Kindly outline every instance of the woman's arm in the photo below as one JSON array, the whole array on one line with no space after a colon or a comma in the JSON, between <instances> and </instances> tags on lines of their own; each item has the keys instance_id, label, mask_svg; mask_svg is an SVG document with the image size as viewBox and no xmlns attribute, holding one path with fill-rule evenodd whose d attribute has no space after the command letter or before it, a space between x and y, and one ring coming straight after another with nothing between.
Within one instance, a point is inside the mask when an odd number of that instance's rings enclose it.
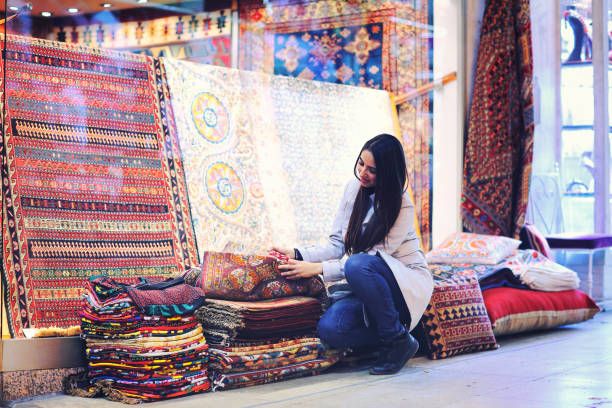
<instances>
[{"instance_id":1,"label":"woman's arm","mask_svg":"<svg viewBox=\"0 0 612 408\"><path fill-rule=\"evenodd\" d=\"M358 190L358 182L351 180L345 187L342 200L341 201L332 226L332 230L326 243L322 245L296 248L303 259L303 262L297 261L290 263L285 269L286 276L296 277L313 276L316 274L322 274L325 281L328 282L336 281L344 278L344 259L342 259L345 253L343 231L344 223L347 216L347 211L352 211L350 196ZM287 273L296 270L297 276Z\"/></svg>"}]
</instances>

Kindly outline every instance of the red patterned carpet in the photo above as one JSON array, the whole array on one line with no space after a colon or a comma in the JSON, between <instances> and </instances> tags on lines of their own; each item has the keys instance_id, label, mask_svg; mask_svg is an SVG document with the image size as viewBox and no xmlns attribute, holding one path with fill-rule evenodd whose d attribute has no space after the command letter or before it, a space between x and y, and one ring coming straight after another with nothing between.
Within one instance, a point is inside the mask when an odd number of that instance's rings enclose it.
<instances>
[{"instance_id":1,"label":"red patterned carpet","mask_svg":"<svg viewBox=\"0 0 612 408\"><path fill-rule=\"evenodd\" d=\"M80 321L77 314L87 278L103 274L123 282L132 282L141 277L165 277L181 271L196 261L197 257L175 132L168 124L167 91L153 58L117 53L46 41L9 36L6 45L6 136L1 147L4 206L3 217L3 286L10 330L14 336L23 336L22 328L77 325Z\"/></svg>"}]
</instances>

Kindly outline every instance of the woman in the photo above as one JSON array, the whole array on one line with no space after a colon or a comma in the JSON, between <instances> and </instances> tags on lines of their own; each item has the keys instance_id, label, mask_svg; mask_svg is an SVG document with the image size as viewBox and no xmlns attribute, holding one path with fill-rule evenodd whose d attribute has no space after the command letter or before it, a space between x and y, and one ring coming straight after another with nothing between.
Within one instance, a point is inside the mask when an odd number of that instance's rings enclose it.
<instances>
[{"instance_id":1,"label":"woman","mask_svg":"<svg viewBox=\"0 0 612 408\"><path fill-rule=\"evenodd\" d=\"M291 258L287 264L281 266L283 276L291 279L310 277L322 274L325 281L330 282L346 278L352 293L334 303L322 316L318 327L320 338L334 348L346 348L380 346L379 357L370 370L370 374L392 374L400 370L418 349L418 343L409 333L419 320L429 302L433 287L433 282L420 247L414 224L414 206L406 190L407 172L402 146L393 135L381 134L366 142L357 159L354 170L357 180L351 180L347 185L327 243L320 246L301 248L273 248Z\"/></svg>"}]
</instances>

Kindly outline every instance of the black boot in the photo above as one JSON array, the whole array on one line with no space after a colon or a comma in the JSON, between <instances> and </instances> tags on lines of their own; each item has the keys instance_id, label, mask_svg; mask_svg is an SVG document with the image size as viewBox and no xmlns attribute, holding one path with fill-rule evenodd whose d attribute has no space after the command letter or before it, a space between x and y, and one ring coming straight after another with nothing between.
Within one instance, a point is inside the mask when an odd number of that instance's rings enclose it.
<instances>
[{"instance_id":1,"label":"black boot","mask_svg":"<svg viewBox=\"0 0 612 408\"><path fill-rule=\"evenodd\" d=\"M418 341L406 330L403 333L390 342L383 344L380 350L380 354L378 359L369 371L370 374L375 375L387 375L397 373L406 363L417 352L419 345Z\"/></svg>"}]
</instances>

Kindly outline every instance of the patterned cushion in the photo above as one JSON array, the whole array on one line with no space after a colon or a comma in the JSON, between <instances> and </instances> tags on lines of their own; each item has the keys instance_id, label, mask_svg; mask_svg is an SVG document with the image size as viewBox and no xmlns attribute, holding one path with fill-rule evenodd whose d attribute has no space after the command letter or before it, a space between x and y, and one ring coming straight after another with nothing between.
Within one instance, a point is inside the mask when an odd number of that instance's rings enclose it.
<instances>
[{"instance_id":1,"label":"patterned cushion","mask_svg":"<svg viewBox=\"0 0 612 408\"><path fill-rule=\"evenodd\" d=\"M578 290L571 290L556 292L544 292L503 287L483 291L483 298L493 327L493 331L496 336L535 330L547 329L569 324L581 322L590 319L600 310L596 303L586 294Z\"/></svg>"},{"instance_id":2,"label":"patterned cushion","mask_svg":"<svg viewBox=\"0 0 612 408\"><path fill-rule=\"evenodd\" d=\"M444 240L442 244L433 250L426 254L427 263L459 264L466 263L495 265L509 255L520 246L521 241L506 237L501 236L485 235L469 233L454 233Z\"/></svg>"},{"instance_id":3,"label":"patterned cushion","mask_svg":"<svg viewBox=\"0 0 612 408\"><path fill-rule=\"evenodd\" d=\"M208 251L204 253L203 263L200 267L192 268L183 275L187 283L202 288L207 298L213 298L231 300L260 300L300 295L314 297L325 296L326 290L322 281L316 277L290 280L280 275L278 265L287 261L287 257L273 256L243 255L233 253Z\"/></svg>"},{"instance_id":4,"label":"patterned cushion","mask_svg":"<svg viewBox=\"0 0 612 408\"><path fill-rule=\"evenodd\" d=\"M430 358L439 359L470 352L493 349L497 347L476 275L461 276L457 275L445 281L434 280L434 289L431 300L419 324L424 333L424 339L428 349L427 351Z\"/></svg>"},{"instance_id":5,"label":"patterned cushion","mask_svg":"<svg viewBox=\"0 0 612 408\"><path fill-rule=\"evenodd\" d=\"M539 252L548 258L554 261L554 256L545 236L543 235L535 225L526 222L523 228L520 233L520 237L522 242L520 249L533 249Z\"/></svg>"}]
</instances>

